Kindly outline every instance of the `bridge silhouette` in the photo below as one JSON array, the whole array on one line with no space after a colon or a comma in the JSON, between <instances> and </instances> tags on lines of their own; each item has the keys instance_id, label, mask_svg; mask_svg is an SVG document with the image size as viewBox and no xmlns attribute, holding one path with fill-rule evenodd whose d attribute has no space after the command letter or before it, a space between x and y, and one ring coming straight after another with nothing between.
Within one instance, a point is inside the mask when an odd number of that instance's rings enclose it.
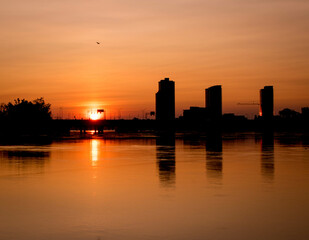
<instances>
[{"instance_id":1,"label":"bridge silhouette","mask_svg":"<svg viewBox=\"0 0 309 240\"><path fill-rule=\"evenodd\" d=\"M76 120L67 120L56 119L52 120L52 128L57 132L68 132L71 130L79 130L81 134L93 129L94 133L101 134L105 130L114 130L118 132L136 131L151 130L156 128L156 120L139 120L141 119L133 120Z\"/></svg>"}]
</instances>

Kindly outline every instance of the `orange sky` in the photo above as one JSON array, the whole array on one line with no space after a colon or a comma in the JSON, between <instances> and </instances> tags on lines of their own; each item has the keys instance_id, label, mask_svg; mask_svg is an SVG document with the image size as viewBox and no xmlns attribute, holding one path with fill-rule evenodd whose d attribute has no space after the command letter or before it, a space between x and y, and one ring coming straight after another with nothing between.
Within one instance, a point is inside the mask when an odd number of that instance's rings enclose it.
<instances>
[{"instance_id":1,"label":"orange sky","mask_svg":"<svg viewBox=\"0 0 309 240\"><path fill-rule=\"evenodd\" d=\"M0 17L0 102L6 102L18 97L30 100L41 96L52 104L56 117L61 106L64 116L83 116L90 108L105 108L112 117L137 116L142 117L143 112L154 110L157 82L165 77L169 77L176 82L176 107L177 115L190 106L204 106L204 89L215 84L223 84L223 112L233 112L250 116L258 113L258 106L240 106L235 103L259 100L259 89L266 85L274 85L276 113L284 107L292 108L298 111L309 103L309 1L305 0L154 0L116 0L112 1L96 0L11 0L1 2ZM96 41L102 42L97 46Z\"/></svg>"}]
</instances>

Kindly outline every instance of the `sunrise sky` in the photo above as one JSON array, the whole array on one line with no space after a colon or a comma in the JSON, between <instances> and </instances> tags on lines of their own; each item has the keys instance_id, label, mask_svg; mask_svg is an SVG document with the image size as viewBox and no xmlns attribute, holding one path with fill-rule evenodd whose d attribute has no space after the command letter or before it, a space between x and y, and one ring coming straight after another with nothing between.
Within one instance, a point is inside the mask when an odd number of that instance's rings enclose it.
<instances>
[{"instance_id":1,"label":"sunrise sky","mask_svg":"<svg viewBox=\"0 0 309 240\"><path fill-rule=\"evenodd\" d=\"M104 108L111 116L134 117L155 109L155 94L160 80L169 76L176 84L176 115L180 115L185 107L205 105L204 89L212 85L221 84L223 89L223 113L233 112L250 116L258 113L258 106L238 106L237 102L259 101L259 89L266 85L274 85L275 113L285 107L289 107L298 111L309 104L309 0L136 0L12 0L8 1L0 0L0 102L8 102L18 97L30 100L39 97L44 97L46 101L52 104L55 116L61 111L68 115L80 117L91 109Z\"/></svg>"}]
</instances>

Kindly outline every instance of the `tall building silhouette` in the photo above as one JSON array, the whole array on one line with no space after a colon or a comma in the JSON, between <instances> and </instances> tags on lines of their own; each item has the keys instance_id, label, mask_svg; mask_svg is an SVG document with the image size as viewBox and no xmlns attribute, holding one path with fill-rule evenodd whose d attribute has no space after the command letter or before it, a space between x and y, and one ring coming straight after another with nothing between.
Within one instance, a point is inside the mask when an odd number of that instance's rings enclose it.
<instances>
[{"instance_id":1,"label":"tall building silhouette","mask_svg":"<svg viewBox=\"0 0 309 240\"><path fill-rule=\"evenodd\" d=\"M218 120L221 119L222 115L222 90L221 85L217 85L210 87L205 90L206 95L205 98L206 102L206 106L210 119L214 120Z\"/></svg>"},{"instance_id":2,"label":"tall building silhouette","mask_svg":"<svg viewBox=\"0 0 309 240\"><path fill-rule=\"evenodd\" d=\"M273 86L265 86L264 88L260 90L260 110L259 115L265 119L271 119L273 116L274 103L273 92Z\"/></svg>"},{"instance_id":3,"label":"tall building silhouette","mask_svg":"<svg viewBox=\"0 0 309 240\"><path fill-rule=\"evenodd\" d=\"M165 79L160 81L159 84L159 89L157 93L156 94L156 120L167 121L176 119L175 118L175 82L170 80L169 79L169 78L165 78Z\"/></svg>"}]
</instances>

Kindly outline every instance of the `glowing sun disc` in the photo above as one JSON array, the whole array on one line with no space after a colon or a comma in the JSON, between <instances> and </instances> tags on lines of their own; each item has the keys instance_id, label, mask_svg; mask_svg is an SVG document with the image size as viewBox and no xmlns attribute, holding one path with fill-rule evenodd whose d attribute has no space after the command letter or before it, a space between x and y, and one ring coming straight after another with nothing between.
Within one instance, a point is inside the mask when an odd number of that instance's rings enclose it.
<instances>
[{"instance_id":1,"label":"glowing sun disc","mask_svg":"<svg viewBox=\"0 0 309 240\"><path fill-rule=\"evenodd\" d=\"M100 114L96 113L91 113L90 116L89 116L91 120L98 120L100 118Z\"/></svg>"}]
</instances>

